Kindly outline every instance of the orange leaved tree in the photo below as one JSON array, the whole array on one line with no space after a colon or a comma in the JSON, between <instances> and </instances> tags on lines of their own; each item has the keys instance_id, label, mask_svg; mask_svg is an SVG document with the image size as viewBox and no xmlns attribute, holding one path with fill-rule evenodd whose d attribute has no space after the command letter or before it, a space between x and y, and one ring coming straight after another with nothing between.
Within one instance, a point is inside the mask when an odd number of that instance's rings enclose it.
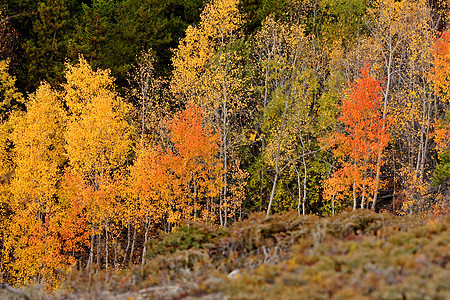
<instances>
[{"instance_id":1,"label":"orange leaved tree","mask_svg":"<svg viewBox=\"0 0 450 300\"><path fill-rule=\"evenodd\" d=\"M367 66L362 71L361 77L355 80L345 94L342 100L342 104L340 108L341 112L339 119L342 122L343 130L335 133L331 138L334 145L334 155L340 159L341 165L338 169L326 183L326 197L335 199L337 193L347 193L351 190L353 201L353 209L356 209L358 194L361 198L361 208L364 208L376 186L376 182L374 175L377 169L378 153L386 147L390 139L389 130L389 118L383 119L381 108L382 103L380 82L369 75L369 69Z\"/></svg>"},{"instance_id":2,"label":"orange leaved tree","mask_svg":"<svg viewBox=\"0 0 450 300\"><path fill-rule=\"evenodd\" d=\"M218 195L221 184L220 176L223 172L218 158L219 152L219 142L220 138L218 134L214 134L211 128L207 124L203 124L202 110L197 106L192 104L176 116L169 124L169 137L173 147L168 155L167 159L171 169L173 170L173 180L176 184L174 190L175 196L182 205L178 209L186 214L183 218L195 220L200 217L207 221L212 219L214 208L207 208L210 199Z\"/></svg>"},{"instance_id":3,"label":"orange leaved tree","mask_svg":"<svg viewBox=\"0 0 450 300\"><path fill-rule=\"evenodd\" d=\"M149 227L149 222L160 223L167 232L181 221L202 219L206 221L213 221L220 207L211 207L210 203L214 203L211 199L218 196L221 186L221 165L218 158L219 152L219 136L213 133L211 129L203 123L202 110L195 105L189 105L185 110L177 114L168 124L168 144L164 149L160 146L150 146L141 151L131 171L136 200L139 205L139 218L144 221L145 228Z\"/></svg>"}]
</instances>

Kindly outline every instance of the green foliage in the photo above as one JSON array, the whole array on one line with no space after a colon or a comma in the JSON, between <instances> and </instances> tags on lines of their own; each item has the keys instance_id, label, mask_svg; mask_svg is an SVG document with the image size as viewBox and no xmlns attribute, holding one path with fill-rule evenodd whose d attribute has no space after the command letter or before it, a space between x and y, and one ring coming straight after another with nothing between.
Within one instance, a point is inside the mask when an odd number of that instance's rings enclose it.
<instances>
[{"instance_id":1,"label":"green foliage","mask_svg":"<svg viewBox=\"0 0 450 300\"><path fill-rule=\"evenodd\" d=\"M31 87L37 87L41 81L46 80L53 85L61 83L63 79L64 63L67 51L67 35L71 22L69 9L71 0L48 0L40 2L37 10L39 18L34 19L32 33L33 38L26 41L23 46L26 53L25 57L27 61L28 80Z\"/></svg>"},{"instance_id":2,"label":"green foliage","mask_svg":"<svg viewBox=\"0 0 450 300\"><path fill-rule=\"evenodd\" d=\"M435 170L434 171L433 176L432 185L436 186L443 183L448 182L450 179L450 149L447 149L446 151L439 155L440 161Z\"/></svg>"},{"instance_id":3,"label":"green foliage","mask_svg":"<svg viewBox=\"0 0 450 300\"><path fill-rule=\"evenodd\" d=\"M439 162L435 169L433 173L433 177L431 183L434 187L447 182L450 180L450 148L447 143L441 143L445 145L440 147L445 147L439 154ZM447 111L443 122L447 128L450 126L450 111ZM444 139L448 139L447 135Z\"/></svg>"},{"instance_id":4,"label":"green foliage","mask_svg":"<svg viewBox=\"0 0 450 300\"><path fill-rule=\"evenodd\" d=\"M261 0L261 3L256 13L257 17L261 23L266 17L270 16L274 16L277 19L284 19L287 17L286 12L289 11L290 1L288 0L280 0L282 1L274 0Z\"/></svg>"},{"instance_id":5,"label":"green foliage","mask_svg":"<svg viewBox=\"0 0 450 300\"><path fill-rule=\"evenodd\" d=\"M364 17L366 13L367 3L369 1L363 0L321 0L319 3L320 9L323 14L321 34L328 43L332 44L335 42L348 44L354 41L357 36L365 30Z\"/></svg>"},{"instance_id":6,"label":"green foliage","mask_svg":"<svg viewBox=\"0 0 450 300\"><path fill-rule=\"evenodd\" d=\"M225 234L225 230L215 230L214 228L198 223L194 223L191 225L177 228L173 233L168 234L164 234L155 239L151 239L146 246L148 249L147 259L152 259L159 255L165 255L179 251L194 249L208 249L217 238Z\"/></svg>"},{"instance_id":7,"label":"green foliage","mask_svg":"<svg viewBox=\"0 0 450 300\"><path fill-rule=\"evenodd\" d=\"M128 73L135 59L135 55L142 50L151 49L155 52L157 67L157 75L166 75L170 73L171 48L175 48L180 38L189 24L198 21L203 2L196 0L147 1L127 0L120 1L106 0L94 0L91 5L82 4L83 11L75 29L73 37L70 41L69 54L73 59L77 58L79 53L83 54L93 67L109 68L120 84L125 86Z\"/></svg>"}]
</instances>

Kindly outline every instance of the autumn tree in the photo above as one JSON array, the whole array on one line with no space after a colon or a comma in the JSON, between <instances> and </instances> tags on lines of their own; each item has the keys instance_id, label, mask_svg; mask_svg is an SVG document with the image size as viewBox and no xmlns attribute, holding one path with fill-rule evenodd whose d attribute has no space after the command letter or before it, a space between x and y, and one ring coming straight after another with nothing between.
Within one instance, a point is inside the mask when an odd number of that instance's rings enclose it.
<instances>
[{"instance_id":1,"label":"autumn tree","mask_svg":"<svg viewBox=\"0 0 450 300\"><path fill-rule=\"evenodd\" d=\"M261 108L261 132L264 136L264 145L262 150L274 172L273 182L266 214L270 213L280 173L291 164L290 155L294 150L291 142L293 138L291 130L295 122L295 107L298 99L304 98L302 86L304 82L300 79L302 71L302 62L300 58L300 52L304 49L305 39L302 27L295 24L291 25L278 22L271 18L267 18L256 38L257 41L254 54L256 58L256 70L261 79L260 84L256 88L261 96L260 102Z\"/></svg>"},{"instance_id":2,"label":"autumn tree","mask_svg":"<svg viewBox=\"0 0 450 300\"><path fill-rule=\"evenodd\" d=\"M202 111L198 106L189 105L186 109L175 115L168 125L168 134L169 144L164 148L159 145L150 144L140 149L135 163L131 169L131 194L135 208L135 217L140 223L144 231L144 245L148 240L150 229L162 228L168 233L183 221L192 220L215 224L217 216L213 199L218 196L222 182L219 155L219 138L204 121ZM145 245L142 251L142 264L146 253Z\"/></svg>"},{"instance_id":3,"label":"autumn tree","mask_svg":"<svg viewBox=\"0 0 450 300\"><path fill-rule=\"evenodd\" d=\"M2 122L6 121L9 117L10 113L15 110L22 108L24 101L23 96L18 90L16 86L16 78L10 74L9 69L10 60L2 60L0 63L0 118Z\"/></svg>"},{"instance_id":4,"label":"autumn tree","mask_svg":"<svg viewBox=\"0 0 450 300\"><path fill-rule=\"evenodd\" d=\"M362 43L366 50L359 51L372 61L373 70L378 78L386 78L386 85L382 88L383 98L383 119L391 115L393 122L390 131L394 140L392 156L393 160L387 169L390 175L398 173L401 182L391 182L391 187L398 190L398 183L405 189L424 184L433 162L430 158L430 133L436 103L429 79L432 61L432 48L434 32L437 24L433 22L431 10L426 1L418 0L409 0L397 1L379 0L369 10L368 17L370 33L366 41ZM382 171L377 169L376 176L378 183ZM378 152L378 161L382 161L382 153ZM378 195L376 191L374 198L375 205ZM411 184L417 180L417 184Z\"/></svg>"},{"instance_id":5,"label":"autumn tree","mask_svg":"<svg viewBox=\"0 0 450 300\"><path fill-rule=\"evenodd\" d=\"M265 198L258 201L265 202L267 215L273 207L276 212L295 207L300 214L306 214L307 202L312 201L318 196L318 190L313 190L318 186L323 169L320 162L321 157L320 146L317 142L319 136L323 135L326 127L325 119L331 122L333 113L330 113L328 103L335 98L324 95L321 80L326 75L321 61L325 55L320 49L315 38L306 35L304 26L296 21L289 22L277 21L270 16L263 22L263 26L257 33L252 42L252 55L251 66L253 74L252 88L258 97L256 119L253 139L258 144L260 153L255 160L252 170L251 187L255 185L263 189L267 186ZM263 196L255 194L255 199Z\"/></svg>"},{"instance_id":6,"label":"autumn tree","mask_svg":"<svg viewBox=\"0 0 450 300\"><path fill-rule=\"evenodd\" d=\"M140 123L139 127L140 145L140 149L148 142L155 142L156 136L160 134L164 116L169 113L168 102L166 98L162 96L164 89L163 85L164 81L156 76L155 71L155 57L151 50L143 51L136 57L136 62L130 73L130 78L131 92L138 106Z\"/></svg>"},{"instance_id":7,"label":"autumn tree","mask_svg":"<svg viewBox=\"0 0 450 300\"><path fill-rule=\"evenodd\" d=\"M5 250L11 260L6 259L9 272L17 283L26 283L31 280L42 281L54 287L61 281L62 274L58 274L58 269L67 270L69 263L74 261L62 256L61 241L56 232L49 230L48 222L52 215L59 210L56 198L62 167L66 159L64 147L64 135L66 116L57 93L45 82L27 102L27 112L21 116L14 116L14 130L12 136L14 144L14 156L15 174L11 184L11 198L9 205L14 213L8 226Z\"/></svg>"},{"instance_id":8,"label":"autumn tree","mask_svg":"<svg viewBox=\"0 0 450 300\"><path fill-rule=\"evenodd\" d=\"M139 205L138 209L142 221L157 223L166 223L165 230L169 231L182 220L202 220L206 222L214 223L217 217L212 199L218 196L221 185L221 170L218 158L219 150L219 138L203 120L202 110L194 105L190 105L183 111L177 114L168 124L169 134L169 146L164 149L159 146L151 145L139 153L138 159L132 169L133 181Z\"/></svg>"},{"instance_id":9,"label":"autumn tree","mask_svg":"<svg viewBox=\"0 0 450 300\"><path fill-rule=\"evenodd\" d=\"M7 257L9 253L4 246L8 241L7 231L11 221L11 217L14 213L10 204L11 198L11 182L14 176L14 163L13 158L14 154L12 133L14 129L14 120L11 118L24 103L23 95L16 89L16 78L9 73L9 60L0 62L0 225L0 232L4 233L0 239L0 249L1 260L0 267L3 273L8 268Z\"/></svg>"},{"instance_id":10,"label":"autumn tree","mask_svg":"<svg viewBox=\"0 0 450 300\"><path fill-rule=\"evenodd\" d=\"M331 189L332 193L327 195L330 198L334 197L336 192L344 192L350 188L352 192L353 204L353 209L356 209L357 201L357 195L361 197L360 204L363 209L369 201L370 195L375 193L376 185L376 171L379 167L377 158L379 151L382 151L387 145L390 139L388 131L389 125L389 119L384 119L381 110L382 100L380 82L369 76L369 70L367 66L362 72L361 77L354 81L342 100L340 120L343 125L343 131L335 133L332 137L335 147L334 154L341 159L341 166L336 172L328 181L327 185L332 185ZM339 181L343 181L345 183L339 186Z\"/></svg>"},{"instance_id":11,"label":"autumn tree","mask_svg":"<svg viewBox=\"0 0 450 300\"><path fill-rule=\"evenodd\" d=\"M437 150L439 155L440 161L435 170L433 176L433 184L438 185L447 182L450 178L450 144L448 139L450 132L450 113L449 109L450 101L450 92L449 88L450 80L450 31L445 31L435 43L433 54L434 58L434 65L432 78L436 88L436 92L442 101L443 117L435 120L435 126L434 139L437 145Z\"/></svg>"},{"instance_id":12,"label":"autumn tree","mask_svg":"<svg viewBox=\"0 0 450 300\"><path fill-rule=\"evenodd\" d=\"M245 100L242 87L242 70L239 63L240 58L237 46L239 29L242 23L238 7L239 2L235 0L217 0L208 4L203 11L199 26L189 26L186 30L186 36L180 43L173 60L174 71L171 86L171 91L186 104L193 103L198 105L205 110L205 118L220 132L221 140L220 146L221 159L223 166L223 181L222 190L219 197L219 204L218 209L220 225L227 226L233 204L230 200L234 198L238 203L241 199L230 194L230 190L242 185L237 189L242 191L245 181L237 180L231 170L240 170L239 161L235 155L235 148L240 138L240 128L236 126L240 115L245 112Z\"/></svg>"},{"instance_id":13,"label":"autumn tree","mask_svg":"<svg viewBox=\"0 0 450 300\"><path fill-rule=\"evenodd\" d=\"M66 146L69 162L70 170L82 180L82 184L88 198L88 218L92 229L90 254L88 263L90 267L93 261L94 237L97 236L97 247L100 247L101 232L105 229L105 252L108 253L108 232L111 220L116 216L114 205L117 198L112 195L110 186L123 168L130 150L131 132L130 127L126 119L130 106L114 92L113 79L108 71L100 70L94 71L82 56L79 63L75 65L67 64L66 69L66 78L67 82L64 86L64 98L69 109L69 117L66 135ZM106 255L105 260L108 265L108 256ZM98 249L98 260L100 254Z\"/></svg>"},{"instance_id":14,"label":"autumn tree","mask_svg":"<svg viewBox=\"0 0 450 300\"><path fill-rule=\"evenodd\" d=\"M176 199L186 207L178 209L187 215L184 219L202 220L213 223L215 217L213 213L214 209L211 205L210 200L218 195L222 184L220 177L221 172L220 163L218 156L220 135L215 133L208 123L204 123L203 110L193 104L187 107L184 111L176 115L168 127L170 140L173 144L172 155L168 156L170 169L174 170L174 180L177 186L174 190Z\"/></svg>"},{"instance_id":15,"label":"autumn tree","mask_svg":"<svg viewBox=\"0 0 450 300\"><path fill-rule=\"evenodd\" d=\"M14 173L14 164L12 160L12 153L13 147L11 134L12 134L14 122L10 118L11 114L18 111L23 107L24 101L24 96L16 89L16 78L9 73L9 60L4 60L0 62L0 160L1 164L0 171L1 180L3 184L9 183Z\"/></svg>"}]
</instances>

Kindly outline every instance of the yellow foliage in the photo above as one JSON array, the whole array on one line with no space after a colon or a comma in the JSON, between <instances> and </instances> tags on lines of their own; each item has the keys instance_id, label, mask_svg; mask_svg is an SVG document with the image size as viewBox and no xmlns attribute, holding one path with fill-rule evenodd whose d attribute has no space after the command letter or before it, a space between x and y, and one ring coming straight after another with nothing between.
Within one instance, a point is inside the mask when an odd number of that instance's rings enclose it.
<instances>
[{"instance_id":1,"label":"yellow foliage","mask_svg":"<svg viewBox=\"0 0 450 300\"><path fill-rule=\"evenodd\" d=\"M211 77L206 76L205 72L214 55L219 49L229 43L236 35L236 31L242 23L238 8L239 0L216 0L207 4L201 15L200 26L189 26L186 31L186 35L180 43L173 59L173 64L174 70L171 85L171 90L175 93L183 98L186 102L192 101L198 104L202 104L201 96L208 97L204 86L209 82L214 82Z\"/></svg>"},{"instance_id":2,"label":"yellow foliage","mask_svg":"<svg viewBox=\"0 0 450 300\"><path fill-rule=\"evenodd\" d=\"M233 149L236 145L241 133L234 129L234 119L246 106L246 99L243 95L242 67L239 63L242 58L235 47L242 22L239 12L239 0L215 0L206 5L201 15L200 25L191 26L186 30L186 34L175 53L173 60L174 70L170 88L173 94L187 105L194 104L203 109L205 122L211 124L214 130L220 133L221 139L220 155L222 159L223 168L222 183L222 198L219 205L225 217L224 225L226 226L229 211L232 205L228 202L229 186L234 184L228 179L233 176L229 167L232 163L230 159Z\"/></svg>"},{"instance_id":3,"label":"yellow foliage","mask_svg":"<svg viewBox=\"0 0 450 300\"><path fill-rule=\"evenodd\" d=\"M8 71L9 67L9 60L2 60L0 63L0 119L5 120L9 111L16 108L17 104L24 102L23 95L15 88L15 81L16 81L15 77L10 75Z\"/></svg>"},{"instance_id":4,"label":"yellow foliage","mask_svg":"<svg viewBox=\"0 0 450 300\"><path fill-rule=\"evenodd\" d=\"M80 62L75 65L68 64L66 77L67 83L64 87L64 98L69 108L70 113L66 136L67 143L66 147L71 167L85 176L95 184L99 176L105 176L107 172L123 165L130 148L131 132L130 127L125 118L129 110L129 105L114 92L113 80L108 71L101 70L93 71L84 58L80 56Z\"/></svg>"},{"instance_id":5,"label":"yellow foliage","mask_svg":"<svg viewBox=\"0 0 450 300\"><path fill-rule=\"evenodd\" d=\"M35 94L31 96L27 104L27 113L22 116L15 116L15 126L13 134L13 139L15 147L15 177L12 183L12 191L17 199L27 200L34 199L41 201L49 201L56 193L56 185L60 178L60 174L59 170L66 158L64 147L64 133L65 129L66 115L58 98L58 94L52 90L48 84L43 84L38 89Z\"/></svg>"},{"instance_id":6,"label":"yellow foliage","mask_svg":"<svg viewBox=\"0 0 450 300\"><path fill-rule=\"evenodd\" d=\"M61 176L60 169L66 159L64 148L64 135L66 116L56 92L52 90L48 84L44 83L38 89L35 94L31 95L27 104L27 113L13 116L14 130L11 136L15 146L14 162L15 166L15 175L11 183L11 199L8 203L13 214L5 230L5 259L2 263L7 270L14 276L14 282L22 284L32 281L43 282L52 287L57 286L62 279L63 273L69 266L69 261L61 253L61 246L58 237L48 229L48 217L58 209L55 200L58 186Z\"/></svg>"}]
</instances>

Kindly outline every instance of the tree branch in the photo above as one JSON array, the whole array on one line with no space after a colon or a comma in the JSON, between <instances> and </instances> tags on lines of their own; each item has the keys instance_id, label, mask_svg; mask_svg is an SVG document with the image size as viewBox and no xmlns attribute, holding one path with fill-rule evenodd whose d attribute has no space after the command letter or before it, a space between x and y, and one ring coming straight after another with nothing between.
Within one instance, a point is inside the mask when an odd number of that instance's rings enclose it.
<instances>
[{"instance_id":1,"label":"tree branch","mask_svg":"<svg viewBox=\"0 0 450 300\"><path fill-rule=\"evenodd\" d=\"M11 19L21 16L21 14L17 14L12 16L7 16L1 19L0 21L0 25L2 25L2 24L7 22L10 18Z\"/></svg>"}]
</instances>

